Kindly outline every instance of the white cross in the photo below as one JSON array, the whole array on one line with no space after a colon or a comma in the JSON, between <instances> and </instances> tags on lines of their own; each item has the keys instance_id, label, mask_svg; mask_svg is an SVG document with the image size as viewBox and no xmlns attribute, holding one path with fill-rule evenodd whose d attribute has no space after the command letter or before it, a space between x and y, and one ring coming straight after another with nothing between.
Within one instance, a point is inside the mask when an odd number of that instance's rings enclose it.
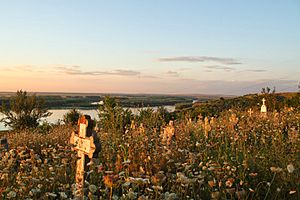
<instances>
[{"instance_id":1,"label":"white cross","mask_svg":"<svg viewBox=\"0 0 300 200\"><path fill-rule=\"evenodd\" d=\"M263 105L265 105L265 100L266 102L265 98L262 99Z\"/></svg>"}]
</instances>

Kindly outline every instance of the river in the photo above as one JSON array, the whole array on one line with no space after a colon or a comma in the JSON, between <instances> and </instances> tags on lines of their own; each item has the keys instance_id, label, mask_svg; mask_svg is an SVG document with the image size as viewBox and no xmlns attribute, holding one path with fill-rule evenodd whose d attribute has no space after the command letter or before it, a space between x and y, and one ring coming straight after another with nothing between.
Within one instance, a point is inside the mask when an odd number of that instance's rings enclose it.
<instances>
[{"instance_id":1,"label":"river","mask_svg":"<svg viewBox=\"0 0 300 200\"><path fill-rule=\"evenodd\" d=\"M46 122L50 123L57 123L57 122L62 120L64 115L71 109L53 109L48 111L52 113L52 115L42 120L48 121ZM96 110L85 110L79 109L79 110L82 114L86 114L91 116L92 119L98 119L98 111ZM167 112L172 112L175 110L175 106L163 106L169 111ZM134 114L138 114L139 110L143 108L129 108L132 112ZM0 131L8 130L8 127L5 127L3 123L0 123ZM157 110L158 107L150 107L154 110ZM0 119L4 117L2 116L4 115L0 114Z\"/></svg>"}]
</instances>

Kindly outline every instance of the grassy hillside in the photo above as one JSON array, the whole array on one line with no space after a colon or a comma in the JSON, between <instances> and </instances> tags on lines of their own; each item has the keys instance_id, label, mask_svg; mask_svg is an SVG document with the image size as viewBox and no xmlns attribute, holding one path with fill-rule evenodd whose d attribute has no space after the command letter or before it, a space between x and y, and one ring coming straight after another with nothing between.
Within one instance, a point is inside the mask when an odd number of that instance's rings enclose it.
<instances>
[{"instance_id":1,"label":"grassy hillside","mask_svg":"<svg viewBox=\"0 0 300 200\"><path fill-rule=\"evenodd\" d=\"M184 107L177 106L177 110L181 112L188 113L192 118L196 118L200 114L203 116L217 116L221 113L230 109L248 111L250 108L255 111L259 111L262 104L262 99L265 98L266 100L266 104L268 111L272 112L276 110L279 111L286 107L292 107L298 109L300 105L300 93L276 93L274 94L251 94L238 97L230 98L224 99L226 98L221 98L214 100L203 102L199 102L192 104L183 104L186 106Z\"/></svg>"},{"instance_id":2,"label":"grassy hillside","mask_svg":"<svg viewBox=\"0 0 300 200\"><path fill-rule=\"evenodd\" d=\"M101 195L102 199L287 199L300 199L300 160L299 156L300 142L299 131L300 109L281 109L280 114L271 112L265 117L256 112L251 116L241 107L239 109L220 112L216 118L209 118L208 123L201 119L189 121L188 113L183 117L178 117L174 123L175 135L168 145L163 139L165 123L157 123L165 120L164 116L153 112L148 113L141 121L136 121L135 126L126 125L124 129L107 130L102 128L97 133L101 140L102 148L98 158L86 168L86 174L89 178L85 186L89 199L98 199ZM8 152L0 151L0 195L2 199L56 199L73 198L76 191L74 187L75 180L76 154L69 143L70 133L77 127L65 126L53 126L48 133L41 134L35 130L1 133L0 137L7 137L10 148ZM224 102L237 102L233 105L238 105L247 98L252 99L256 96L247 96ZM139 126L143 122L143 129Z\"/></svg>"}]
</instances>

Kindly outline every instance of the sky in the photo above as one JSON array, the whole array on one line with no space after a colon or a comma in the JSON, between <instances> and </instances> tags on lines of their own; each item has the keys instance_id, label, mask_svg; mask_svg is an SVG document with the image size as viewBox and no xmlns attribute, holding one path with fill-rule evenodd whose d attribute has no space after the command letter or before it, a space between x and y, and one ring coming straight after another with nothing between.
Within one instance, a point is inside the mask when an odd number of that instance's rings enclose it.
<instances>
[{"instance_id":1,"label":"sky","mask_svg":"<svg viewBox=\"0 0 300 200\"><path fill-rule=\"evenodd\" d=\"M0 91L16 91L20 89L35 92L80 92L113 93L149 93L172 94L218 94L239 95L260 92L262 87L275 87L277 92L298 91L298 84L300 80L300 0L253 0L249 1L227 0L150 0L112 0L108 1L96 0L25 0L0 0Z\"/></svg>"}]
</instances>

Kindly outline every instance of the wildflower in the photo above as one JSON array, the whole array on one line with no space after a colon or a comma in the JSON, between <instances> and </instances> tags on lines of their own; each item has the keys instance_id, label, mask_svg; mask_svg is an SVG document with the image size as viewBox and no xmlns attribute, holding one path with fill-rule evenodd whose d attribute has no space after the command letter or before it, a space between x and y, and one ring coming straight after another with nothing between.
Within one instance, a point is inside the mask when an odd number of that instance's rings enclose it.
<instances>
[{"instance_id":1,"label":"wildflower","mask_svg":"<svg viewBox=\"0 0 300 200\"><path fill-rule=\"evenodd\" d=\"M178 179L177 177L177 182L179 182L185 184L189 184L191 180L184 175L183 173L179 172L177 174Z\"/></svg>"},{"instance_id":2,"label":"wildflower","mask_svg":"<svg viewBox=\"0 0 300 200\"><path fill-rule=\"evenodd\" d=\"M233 178L229 178L226 182L225 185L230 188L230 186L231 188L234 182L234 179Z\"/></svg>"},{"instance_id":3,"label":"wildflower","mask_svg":"<svg viewBox=\"0 0 300 200\"><path fill-rule=\"evenodd\" d=\"M255 177L259 174L257 173L250 173L249 176L251 177Z\"/></svg>"},{"instance_id":4,"label":"wildflower","mask_svg":"<svg viewBox=\"0 0 300 200\"><path fill-rule=\"evenodd\" d=\"M97 166L98 170L97 169L98 173L99 173L103 171L104 169L102 164L101 164Z\"/></svg>"},{"instance_id":5,"label":"wildflower","mask_svg":"<svg viewBox=\"0 0 300 200\"><path fill-rule=\"evenodd\" d=\"M175 193L171 193L167 192L164 194L165 198L163 199L169 200L173 200L177 199L177 195Z\"/></svg>"},{"instance_id":6,"label":"wildflower","mask_svg":"<svg viewBox=\"0 0 300 200\"><path fill-rule=\"evenodd\" d=\"M292 190L288 193L291 194L295 194L296 192L296 190Z\"/></svg>"},{"instance_id":7,"label":"wildflower","mask_svg":"<svg viewBox=\"0 0 300 200\"><path fill-rule=\"evenodd\" d=\"M200 162L198 166L201 167L203 166L203 162Z\"/></svg>"},{"instance_id":8,"label":"wildflower","mask_svg":"<svg viewBox=\"0 0 300 200\"><path fill-rule=\"evenodd\" d=\"M220 192L212 192L211 195L211 199L218 199L220 196Z\"/></svg>"},{"instance_id":9,"label":"wildflower","mask_svg":"<svg viewBox=\"0 0 300 200\"><path fill-rule=\"evenodd\" d=\"M275 173L279 173L279 172L283 171L283 169L278 167L270 167L270 170Z\"/></svg>"},{"instance_id":10,"label":"wildflower","mask_svg":"<svg viewBox=\"0 0 300 200\"><path fill-rule=\"evenodd\" d=\"M126 188L130 186L131 182L128 181L123 184L122 183L122 187Z\"/></svg>"},{"instance_id":11,"label":"wildflower","mask_svg":"<svg viewBox=\"0 0 300 200\"><path fill-rule=\"evenodd\" d=\"M48 195L48 196L56 198L54 197L57 197L57 195L53 193L49 192Z\"/></svg>"},{"instance_id":12,"label":"wildflower","mask_svg":"<svg viewBox=\"0 0 300 200\"><path fill-rule=\"evenodd\" d=\"M129 160L124 160L126 161L122 162L123 165L130 164L132 162Z\"/></svg>"},{"instance_id":13,"label":"wildflower","mask_svg":"<svg viewBox=\"0 0 300 200\"><path fill-rule=\"evenodd\" d=\"M221 187L222 185L222 181L219 181L218 186Z\"/></svg>"},{"instance_id":14,"label":"wildflower","mask_svg":"<svg viewBox=\"0 0 300 200\"><path fill-rule=\"evenodd\" d=\"M208 184L210 187L214 187L215 185L215 181L213 180L209 181L208 180Z\"/></svg>"},{"instance_id":15,"label":"wildflower","mask_svg":"<svg viewBox=\"0 0 300 200\"><path fill-rule=\"evenodd\" d=\"M97 191L97 187L94 185L89 185L89 187L88 187L90 192L93 193L95 193Z\"/></svg>"},{"instance_id":16,"label":"wildflower","mask_svg":"<svg viewBox=\"0 0 300 200\"><path fill-rule=\"evenodd\" d=\"M293 173L295 169L293 165L294 164L289 164L288 166L287 164L287 169L289 173Z\"/></svg>"},{"instance_id":17,"label":"wildflower","mask_svg":"<svg viewBox=\"0 0 300 200\"><path fill-rule=\"evenodd\" d=\"M119 200L120 199L117 195L113 195L112 198L112 200Z\"/></svg>"},{"instance_id":18,"label":"wildflower","mask_svg":"<svg viewBox=\"0 0 300 200\"><path fill-rule=\"evenodd\" d=\"M118 177L113 175L107 175L103 177L104 179L104 183L107 187L112 188L115 184L117 181Z\"/></svg>"},{"instance_id":19,"label":"wildflower","mask_svg":"<svg viewBox=\"0 0 300 200\"><path fill-rule=\"evenodd\" d=\"M59 194L62 200L63 199L67 199L67 196L65 192L59 192Z\"/></svg>"},{"instance_id":20,"label":"wildflower","mask_svg":"<svg viewBox=\"0 0 300 200\"><path fill-rule=\"evenodd\" d=\"M163 188L162 186L153 186L151 187L155 190L161 190L162 192Z\"/></svg>"},{"instance_id":21,"label":"wildflower","mask_svg":"<svg viewBox=\"0 0 300 200\"><path fill-rule=\"evenodd\" d=\"M11 191L7 194L7 198L11 199L9 198L15 198L16 196L16 192L12 191Z\"/></svg>"},{"instance_id":22,"label":"wildflower","mask_svg":"<svg viewBox=\"0 0 300 200\"><path fill-rule=\"evenodd\" d=\"M147 200L148 198L143 195L141 196L139 196L138 200Z\"/></svg>"},{"instance_id":23,"label":"wildflower","mask_svg":"<svg viewBox=\"0 0 300 200\"><path fill-rule=\"evenodd\" d=\"M235 172L237 169L234 165L231 170L233 172Z\"/></svg>"},{"instance_id":24,"label":"wildflower","mask_svg":"<svg viewBox=\"0 0 300 200\"><path fill-rule=\"evenodd\" d=\"M136 193L131 190L127 193L127 197L130 199L135 199L137 195Z\"/></svg>"}]
</instances>

